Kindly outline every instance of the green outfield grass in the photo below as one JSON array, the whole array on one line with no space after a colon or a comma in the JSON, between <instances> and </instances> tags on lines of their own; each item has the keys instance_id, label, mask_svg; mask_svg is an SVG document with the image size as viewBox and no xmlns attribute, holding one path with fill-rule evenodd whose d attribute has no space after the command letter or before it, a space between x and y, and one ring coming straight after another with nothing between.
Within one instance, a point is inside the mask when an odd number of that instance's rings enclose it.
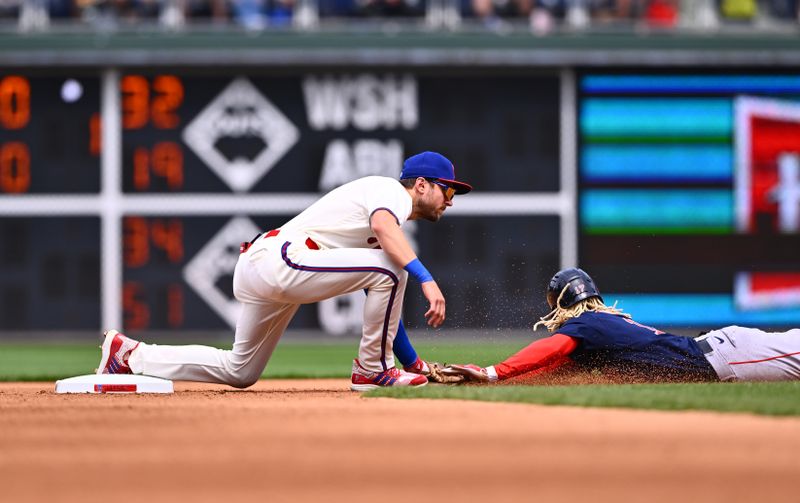
<instances>
[{"instance_id":1,"label":"green outfield grass","mask_svg":"<svg viewBox=\"0 0 800 503\"><path fill-rule=\"evenodd\" d=\"M415 389L383 389L368 393L367 397L451 399L594 407L612 407L667 410L705 410L783 416L800 416L800 382L778 383L719 383L556 386L429 386ZM49 381L92 372L99 359L100 351L96 344L44 344L0 344L0 381ZM262 377L267 378L345 378L350 376L351 362L357 351L357 340L322 342L284 341L278 346ZM443 362L469 362L485 365L500 361L525 345L527 341L501 342L441 342L437 340L425 340L415 344L417 351L427 359Z\"/></svg>"},{"instance_id":2,"label":"green outfield grass","mask_svg":"<svg viewBox=\"0 0 800 503\"><path fill-rule=\"evenodd\" d=\"M0 344L0 381L50 381L94 372L100 357L100 351L97 344L66 344L44 343L40 344ZM319 343L281 341L262 376L266 378L342 378L350 376L352 360L357 354L358 342L350 340ZM486 365L499 361L525 345L525 341L493 343L484 342L479 343L442 342L430 340L414 343L418 353L427 359L444 362L470 362Z\"/></svg>"},{"instance_id":3,"label":"green outfield grass","mask_svg":"<svg viewBox=\"0 0 800 503\"><path fill-rule=\"evenodd\" d=\"M560 386L430 386L413 389L406 388L384 389L369 392L365 396L374 397L448 399L522 403L587 407L608 407L663 410L699 410L746 413L777 416L800 416L800 382L778 382L774 383L691 383L669 384L602 385Z\"/></svg>"}]
</instances>

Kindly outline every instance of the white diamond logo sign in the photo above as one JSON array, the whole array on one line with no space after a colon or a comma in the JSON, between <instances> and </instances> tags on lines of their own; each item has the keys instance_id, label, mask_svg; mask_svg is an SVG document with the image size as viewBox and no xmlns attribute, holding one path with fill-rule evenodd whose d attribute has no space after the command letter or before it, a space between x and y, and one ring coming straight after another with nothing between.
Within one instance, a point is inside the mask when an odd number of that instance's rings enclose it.
<instances>
[{"instance_id":1,"label":"white diamond logo sign","mask_svg":"<svg viewBox=\"0 0 800 503\"><path fill-rule=\"evenodd\" d=\"M226 87L183 131L183 141L235 192L245 192L267 174L298 140L299 132L280 110L275 106L246 78L238 78Z\"/></svg>"},{"instance_id":2,"label":"white diamond logo sign","mask_svg":"<svg viewBox=\"0 0 800 503\"><path fill-rule=\"evenodd\" d=\"M247 217L237 217L232 219L197 253L185 267L183 271L183 278L201 298L220 316L228 323L231 328L235 328L240 309L238 301L232 297L232 292L223 292L216 283L224 276L232 276L239 256L239 244L257 234L261 230Z\"/></svg>"}]
</instances>

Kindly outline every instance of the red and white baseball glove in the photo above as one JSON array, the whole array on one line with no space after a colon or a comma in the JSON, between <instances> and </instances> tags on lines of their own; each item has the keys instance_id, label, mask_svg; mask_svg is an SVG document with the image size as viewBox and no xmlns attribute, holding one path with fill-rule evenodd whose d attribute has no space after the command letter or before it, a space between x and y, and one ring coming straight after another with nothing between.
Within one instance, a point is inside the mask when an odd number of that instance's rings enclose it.
<instances>
[{"instance_id":1,"label":"red and white baseball glove","mask_svg":"<svg viewBox=\"0 0 800 503\"><path fill-rule=\"evenodd\" d=\"M417 357L417 361L414 364L404 367L405 371L424 375L428 378L429 382L444 384L455 384L460 383L464 380L464 376L456 374L448 375L444 374L443 371L444 367L437 362L427 362Z\"/></svg>"}]
</instances>

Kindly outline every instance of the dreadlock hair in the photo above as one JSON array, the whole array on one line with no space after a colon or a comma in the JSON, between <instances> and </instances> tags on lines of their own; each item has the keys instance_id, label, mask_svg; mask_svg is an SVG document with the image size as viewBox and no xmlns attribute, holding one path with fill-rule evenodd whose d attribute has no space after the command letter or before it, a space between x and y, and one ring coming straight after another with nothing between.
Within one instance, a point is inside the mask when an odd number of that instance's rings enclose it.
<instances>
[{"instance_id":1,"label":"dreadlock hair","mask_svg":"<svg viewBox=\"0 0 800 503\"><path fill-rule=\"evenodd\" d=\"M534 331L542 324L548 331L553 332L570 319L577 317L586 312L601 312L631 318L631 316L616 307L616 302L611 306L606 306L603 302L600 297L590 297L579 302L569 307L561 307L560 304L562 297L569 287L568 283L562 290L557 300L555 308L548 314L540 318L538 322L532 327Z\"/></svg>"}]
</instances>

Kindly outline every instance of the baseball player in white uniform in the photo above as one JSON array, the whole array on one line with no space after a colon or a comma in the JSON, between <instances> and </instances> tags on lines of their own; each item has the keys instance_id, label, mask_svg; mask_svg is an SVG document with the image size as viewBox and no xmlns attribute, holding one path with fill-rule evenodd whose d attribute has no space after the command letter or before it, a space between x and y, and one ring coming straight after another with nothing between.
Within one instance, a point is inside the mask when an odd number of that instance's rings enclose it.
<instances>
[{"instance_id":1,"label":"baseball player in white uniform","mask_svg":"<svg viewBox=\"0 0 800 503\"><path fill-rule=\"evenodd\" d=\"M395 368L392 347L400 319L406 285L409 274L418 281L429 304L425 317L429 326L438 327L445 321L445 300L436 282L417 257L400 228L408 220L424 219L436 222L453 202L454 194L467 194L473 187L455 179L453 164L439 153L425 152L406 159L399 180L370 175L336 188L279 228L260 234L249 243L244 243L234 272L233 290L242 307L231 351L198 345L174 346L140 343L112 329L106 332L98 373L134 373L170 379L220 383L244 389L259 379L281 336L301 304L311 303L358 290L366 290L363 331L357 358L353 364L351 390L362 391L382 386L421 386L427 383L427 377Z\"/></svg>"}]
</instances>

